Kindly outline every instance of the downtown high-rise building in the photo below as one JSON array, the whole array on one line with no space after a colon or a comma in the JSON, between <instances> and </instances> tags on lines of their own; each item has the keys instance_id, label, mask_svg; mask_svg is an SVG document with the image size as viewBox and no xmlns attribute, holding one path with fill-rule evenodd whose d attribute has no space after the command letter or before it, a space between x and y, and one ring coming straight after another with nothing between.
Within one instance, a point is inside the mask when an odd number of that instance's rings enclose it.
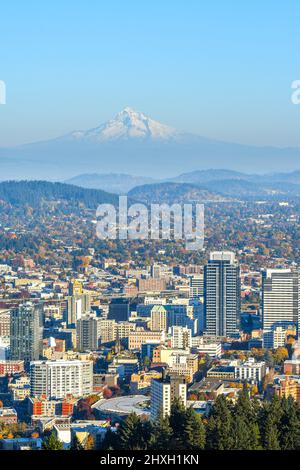
<instances>
[{"instance_id":1,"label":"downtown high-rise building","mask_svg":"<svg viewBox=\"0 0 300 470\"><path fill-rule=\"evenodd\" d=\"M207 335L229 337L236 337L238 333L240 310L240 269L234 253L227 251L211 252L209 261L204 269L204 304L205 326L205 331Z\"/></svg>"},{"instance_id":2,"label":"downtown high-rise building","mask_svg":"<svg viewBox=\"0 0 300 470\"><path fill-rule=\"evenodd\" d=\"M300 295L299 297L300 283L300 272L287 269L266 269L262 274L262 317L264 337L264 347L274 347L274 338L279 327L288 327L294 325L297 329L299 336Z\"/></svg>"},{"instance_id":3,"label":"downtown high-rise building","mask_svg":"<svg viewBox=\"0 0 300 470\"><path fill-rule=\"evenodd\" d=\"M75 327L78 320L84 315L90 312L90 295L81 293L81 294L76 293L73 295L67 297L67 306L65 314L65 319L68 327Z\"/></svg>"},{"instance_id":4,"label":"downtown high-rise building","mask_svg":"<svg viewBox=\"0 0 300 470\"><path fill-rule=\"evenodd\" d=\"M158 418L161 413L163 417L169 416L171 411L172 404L175 399L179 399L182 403L184 407L186 407L187 401L187 386L185 378L176 375L170 376L171 375L165 376L164 373L162 379L153 379L151 383L151 420L154 421Z\"/></svg>"},{"instance_id":5,"label":"downtown high-rise building","mask_svg":"<svg viewBox=\"0 0 300 470\"><path fill-rule=\"evenodd\" d=\"M203 297L204 289L204 279L203 275L198 274L190 277L190 286L189 295L191 299L199 298Z\"/></svg>"},{"instance_id":6,"label":"downtown high-rise building","mask_svg":"<svg viewBox=\"0 0 300 470\"><path fill-rule=\"evenodd\" d=\"M42 309L41 305L31 303L30 301L14 309L11 311L10 324L11 338L10 336L11 359L16 360L23 360L27 364L31 361L38 360L41 352L43 327Z\"/></svg>"},{"instance_id":7,"label":"downtown high-rise building","mask_svg":"<svg viewBox=\"0 0 300 470\"><path fill-rule=\"evenodd\" d=\"M99 342L101 334L101 318L95 317L97 316L93 314L89 314L81 317L77 322L76 326L77 340L77 349L82 352L87 351L93 351L97 350L99 346Z\"/></svg>"},{"instance_id":8,"label":"downtown high-rise building","mask_svg":"<svg viewBox=\"0 0 300 470\"><path fill-rule=\"evenodd\" d=\"M92 393L93 385L93 362L80 360L58 360L56 361L35 361L30 363L30 390L31 396L36 397L44 396L50 399L59 399L64 398L69 395L76 397L86 396Z\"/></svg>"}]
</instances>

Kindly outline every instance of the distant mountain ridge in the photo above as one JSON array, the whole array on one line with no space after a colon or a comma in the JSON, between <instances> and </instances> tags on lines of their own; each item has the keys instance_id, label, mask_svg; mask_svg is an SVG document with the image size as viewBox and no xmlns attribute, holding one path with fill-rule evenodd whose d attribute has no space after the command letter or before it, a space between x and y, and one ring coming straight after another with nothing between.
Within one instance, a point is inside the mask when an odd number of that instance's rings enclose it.
<instances>
[{"instance_id":1,"label":"distant mountain ridge","mask_svg":"<svg viewBox=\"0 0 300 470\"><path fill-rule=\"evenodd\" d=\"M224 168L237 172L262 174L271 171L278 172L299 170L300 164L300 148L259 147L219 141L188 133L181 132L157 121L144 114L127 107L113 118L97 127L83 131L74 131L51 140L18 146L13 148L0 148L0 176L2 180L17 179L66 180L77 174L112 173L140 174L155 179L170 179L170 175L187 174L197 168L205 170Z\"/></svg>"},{"instance_id":2,"label":"distant mountain ridge","mask_svg":"<svg viewBox=\"0 0 300 470\"><path fill-rule=\"evenodd\" d=\"M75 204L84 204L86 208L96 209L99 204L104 203L109 203L114 205L118 204L118 198L115 194L111 194L101 190L87 189L61 183L53 183L45 181L9 181L0 183L0 203L16 206L24 206L28 205L35 208L41 206L44 202L59 201L64 202L70 205Z\"/></svg>"},{"instance_id":3,"label":"distant mountain ridge","mask_svg":"<svg viewBox=\"0 0 300 470\"><path fill-rule=\"evenodd\" d=\"M176 177L164 180L154 180L150 178L144 177L133 176L125 174L110 174L80 175L65 182L74 184L84 187L92 187L105 190L110 188L112 192L133 194L133 192L137 192L141 195L141 186L146 193L152 188L156 191L158 189L157 185L164 185L167 183L177 183L177 186L168 186L168 192L172 188L185 192L187 187L180 188L180 184L193 186L203 190L232 198L241 197L247 197L281 195L300 196L300 171L288 173L271 173L263 175L249 174L229 170L219 169L221 170L211 169L209 170L201 170L183 174ZM176 193L171 199L176 199ZM163 186L162 190L167 188L167 186Z\"/></svg>"},{"instance_id":4,"label":"distant mountain ridge","mask_svg":"<svg viewBox=\"0 0 300 470\"><path fill-rule=\"evenodd\" d=\"M148 177L127 175L128 174L84 174L76 176L65 181L68 184L72 184L86 188L101 189L105 191L112 192L118 194L125 194L129 191L134 187L139 185L146 184L154 182L153 178Z\"/></svg>"},{"instance_id":5,"label":"distant mountain ridge","mask_svg":"<svg viewBox=\"0 0 300 470\"><path fill-rule=\"evenodd\" d=\"M182 174L177 177L173 178L172 177L172 181L183 182L188 182L200 184L200 183L213 181L220 180L244 180L251 181L257 183L281 183L285 182L295 184L300 184L300 170L295 171L291 172L282 173L248 174L231 170L221 169L210 169L208 170L200 170Z\"/></svg>"},{"instance_id":6,"label":"distant mountain ridge","mask_svg":"<svg viewBox=\"0 0 300 470\"><path fill-rule=\"evenodd\" d=\"M128 196L133 199L137 200L147 205L153 203L159 204L164 203L173 204L196 203L219 202L229 201L229 198L208 189L185 183L165 182L163 183L149 184L136 187L129 191Z\"/></svg>"}]
</instances>

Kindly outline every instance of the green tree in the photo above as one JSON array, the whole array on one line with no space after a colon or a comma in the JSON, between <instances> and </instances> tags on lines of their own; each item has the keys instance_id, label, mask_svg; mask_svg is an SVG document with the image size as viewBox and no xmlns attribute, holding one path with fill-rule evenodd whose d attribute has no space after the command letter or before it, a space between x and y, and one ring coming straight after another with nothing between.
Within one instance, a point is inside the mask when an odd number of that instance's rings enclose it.
<instances>
[{"instance_id":1,"label":"green tree","mask_svg":"<svg viewBox=\"0 0 300 470\"><path fill-rule=\"evenodd\" d=\"M236 404L233 413L236 418L233 421L233 435L235 443L233 448L243 450L256 450L261 448L259 427L257 421L257 411L258 413L257 401L253 400L250 400L249 391L245 383L242 390L240 393Z\"/></svg>"},{"instance_id":2,"label":"green tree","mask_svg":"<svg viewBox=\"0 0 300 470\"><path fill-rule=\"evenodd\" d=\"M280 433L279 431L281 423L281 419L283 414L282 407L282 403L280 399L276 396L274 396L270 403L265 403L262 415L261 424L262 422L262 435L263 445L264 449L269 450L280 450Z\"/></svg>"},{"instance_id":3,"label":"green tree","mask_svg":"<svg viewBox=\"0 0 300 470\"><path fill-rule=\"evenodd\" d=\"M143 362L144 367L148 367L147 368L150 366L151 362L150 358L147 356L145 356Z\"/></svg>"},{"instance_id":4,"label":"green tree","mask_svg":"<svg viewBox=\"0 0 300 470\"><path fill-rule=\"evenodd\" d=\"M56 436L54 432L52 432L50 436L46 438L43 442L42 447L45 450L62 450L64 449L63 444Z\"/></svg>"},{"instance_id":5,"label":"green tree","mask_svg":"<svg viewBox=\"0 0 300 470\"><path fill-rule=\"evenodd\" d=\"M170 426L172 430L173 437L172 442L172 447L176 449L184 449L186 444L184 440L184 430L186 417L185 414L185 409L183 403L181 399L175 399L172 404L171 408L170 419L169 417Z\"/></svg>"},{"instance_id":6,"label":"green tree","mask_svg":"<svg viewBox=\"0 0 300 470\"><path fill-rule=\"evenodd\" d=\"M299 414L298 412L299 408L293 398L291 397L281 399L283 413L281 419L280 432L281 450L300 450L300 425Z\"/></svg>"},{"instance_id":7,"label":"green tree","mask_svg":"<svg viewBox=\"0 0 300 470\"><path fill-rule=\"evenodd\" d=\"M122 448L130 450L142 450L147 448L151 441L152 435L152 426L150 422L143 422L135 413L131 413L124 422L120 425L119 435L121 447Z\"/></svg>"},{"instance_id":8,"label":"green tree","mask_svg":"<svg viewBox=\"0 0 300 470\"><path fill-rule=\"evenodd\" d=\"M151 447L155 450L166 450L171 448L171 443L173 435L171 426L170 425L170 421L168 416L164 417L162 411L161 411L155 424L154 423L152 441Z\"/></svg>"},{"instance_id":9,"label":"green tree","mask_svg":"<svg viewBox=\"0 0 300 470\"><path fill-rule=\"evenodd\" d=\"M70 449L73 450L84 450L84 448L83 446L79 440L76 434L73 437L71 444L71 445Z\"/></svg>"},{"instance_id":10,"label":"green tree","mask_svg":"<svg viewBox=\"0 0 300 470\"><path fill-rule=\"evenodd\" d=\"M190 407L185 412L185 419L183 433L183 441L185 444L185 449L196 450L200 450L204 449L205 445L205 429L203 424L202 419L194 410L194 409Z\"/></svg>"},{"instance_id":11,"label":"green tree","mask_svg":"<svg viewBox=\"0 0 300 470\"><path fill-rule=\"evenodd\" d=\"M265 426L264 441L264 448L267 450L279 450L281 449L280 445L278 428L271 416L268 416Z\"/></svg>"},{"instance_id":12,"label":"green tree","mask_svg":"<svg viewBox=\"0 0 300 470\"><path fill-rule=\"evenodd\" d=\"M121 449L121 445L119 433L115 431L113 431L109 428L105 434L105 436L100 446L100 450L119 450Z\"/></svg>"},{"instance_id":13,"label":"green tree","mask_svg":"<svg viewBox=\"0 0 300 470\"><path fill-rule=\"evenodd\" d=\"M227 400L223 395L217 396L217 398L211 412L206 430L207 439L206 440L206 445L207 449L226 450L231 450L234 446L234 440L232 434L232 430L233 420L230 407Z\"/></svg>"}]
</instances>

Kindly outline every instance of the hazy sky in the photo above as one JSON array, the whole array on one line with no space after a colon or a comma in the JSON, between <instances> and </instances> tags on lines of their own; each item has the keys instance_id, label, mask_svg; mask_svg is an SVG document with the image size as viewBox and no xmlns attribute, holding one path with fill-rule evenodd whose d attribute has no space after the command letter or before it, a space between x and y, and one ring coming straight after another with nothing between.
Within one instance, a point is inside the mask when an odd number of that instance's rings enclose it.
<instances>
[{"instance_id":1,"label":"hazy sky","mask_svg":"<svg viewBox=\"0 0 300 470\"><path fill-rule=\"evenodd\" d=\"M144 112L154 118L183 130L190 131L209 137L252 144L300 145L300 106L291 104L291 82L300 78L300 3L296 0L279 1L269 0L240 1L236 0L84 0L11 0L0 4L0 79L7 83L7 105L0 105L0 146L52 138L72 130L94 127L110 118L127 105Z\"/></svg>"}]
</instances>

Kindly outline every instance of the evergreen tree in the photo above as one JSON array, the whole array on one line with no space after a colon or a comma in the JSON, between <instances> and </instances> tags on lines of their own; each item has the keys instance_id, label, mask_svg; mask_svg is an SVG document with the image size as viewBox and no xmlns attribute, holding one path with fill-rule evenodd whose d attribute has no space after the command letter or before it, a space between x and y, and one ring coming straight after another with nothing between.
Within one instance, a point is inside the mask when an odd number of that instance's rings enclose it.
<instances>
[{"instance_id":1,"label":"evergreen tree","mask_svg":"<svg viewBox=\"0 0 300 470\"><path fill-rule=\"evenodd\" d=\"M120 436L118 432L113 431L110 429L108 429L102 442L101 441L100 450L119 450L123 447L121 447Z\"/></svg>"},{"instance_id":2,"label":"evergreen tree","mask_svg":"<svg viewBox=\"0 0 300 470\"><path fill-rule=\"evenodd\" d=\"M183 441L185 444L185 449L200 450L204 449L205 445L205 431L202 419L192 408L188 408L185 412L185 420L183 434Z\"/></svg>"},{"instance_id":3,"label":"evergreen tree","mask_svg":"<svg viewBox=\"0 0 300 470\"><path fill-rule=\"evenodd\" d=\"M257 414L258 410L257 403L250 400L249 391L245 383L243 389L240 393L233 413L236 418L233 421L233 435L235 443L233 448L244 450L256 450L261 448L259 427L257 421Z\"/></svg>"},{"instance_id":4,"label":"evergreen tree","mask_svg":"<svg viewBox=\"0 0 300 470\"><path fill-rule=\"evenodd\" d=\"M73 450L84 450L84 448L82 444L80 442L76 434L73 437L71 444L71 445L70 449Z\"/></svg>"},{"instance_id":5,"label":"evergreen tree","mask_svg":"<svg viewBox=\"0 0 300 470\"><path fill-rule=\"evenodd\" d=\"M181 449L185 449L186 445L184 438L185 416L185 409L181 399L175 399L172 404L171 408L170 419L169 419L173 437L172 442L172 447L179 450Z\"/></svg>"},{"instance_id":6,"label":"evergreen tree","mask_svg":"<svg viewBox=\"0 0 300 470\"><path fill-rule=\"evenodd\" d=\"M280 434L279 430L281 421L282 414L281 401L277 396L274 396L270 402L265 402L259 414L259 420L258 420L260 424L263 448L267 450L280 450Z\"/></svg>"},{"instance_id":7,"label":"evergreen tree","mask_svg":"<svg viewBox=\"0 0 300 470\"><path fill-rule=\"evenodd\" d=\"M62 450L64 449L63 444L56 436L54 432L52 432L50 436L43 441L42 448L45 450Z\"/></svg>"},{"instance_id":8,"label":"evergreen tree","mask_svg":"<svg viewBox=\"0 0 300 470\"><path fill-rule=\"evenodd\" d=\"M248 421L255 419L255 415L249 395L249 391L247 387L247 384L243 383L243 389L239 393L238 399L235 408L235 414L243 417Z\"/></svg>"},{"instance_id":9,"label":"evergreen tree","mask_svg":"<svg viewBox=\"0 0 300 470\"><path fill-rule=\"evenodd\" d=\"M153 425L150 421L146 420L141 420L140 423L140 436L139 445L142 450L145 450L151 447L151 443L153 440Z\"/></svg>"},{"instance_id":10,"label":"evergreen tree","mask_svg":"<svg viewBox=\"0 0 300 470\"><path fill-rule=\"evenodd\" d=\"M268 416L267 419L265 426L264 441L264 448L267 450L280 450L280 443L279 439L280 437L277 425L274 421L271 416Z\"/></svg>"},{"instance_id":11,"label":"evergreen tree","mask_svg":"<svg viewBox=\"0 0 300 470\"><path fill-rule=\"evenodd\" d=\"M154 424L152 441L151 446L154 450L162 450L171 449L171 443L173 435L171 426L170 425L170 421L168 416L163 417L163 413L164 412L160 411L158 418L155 424Z\"/></svg>"},{"instance_id":12,"label":"evergreen tree","mask_svg":"<svg viewBox=\"0 0 300 470\"><path fill-rule=\"evenodd\" d=\"M291 395L288 399L284 398L282 400L282 408L283 412L281 420L280 431L281 450L300 450L300 423L298 413L298 407Z\"/></svg>"},{"instance_id":13,"label":"evergreen tree","mask_svg":"<svg viewBox=\"0 0 300 470\"><path fill-rule=\"evenodd\" d=\"M152 433L152 426L150 422L143 422L135 413L131 413L127 418L124 423L120 426L119 436L120 438L121 448L132 450L142 450L147 448L151 441Z\"/></svg>"},{"instance_id":14,"label":"evergreen tree","mask_svg":"<svg viewBox=\"0 0 300 470\"><path fill-rule=\"evenodd\" d=\"M212 409L211 415L210 415L206 431L207 435L206 445L208 449L229 450L234 447L234 440L232 434L232 430L233 420L230 407L227 400L223 395L218 396Z\"/></svg>"}]
</instances>

